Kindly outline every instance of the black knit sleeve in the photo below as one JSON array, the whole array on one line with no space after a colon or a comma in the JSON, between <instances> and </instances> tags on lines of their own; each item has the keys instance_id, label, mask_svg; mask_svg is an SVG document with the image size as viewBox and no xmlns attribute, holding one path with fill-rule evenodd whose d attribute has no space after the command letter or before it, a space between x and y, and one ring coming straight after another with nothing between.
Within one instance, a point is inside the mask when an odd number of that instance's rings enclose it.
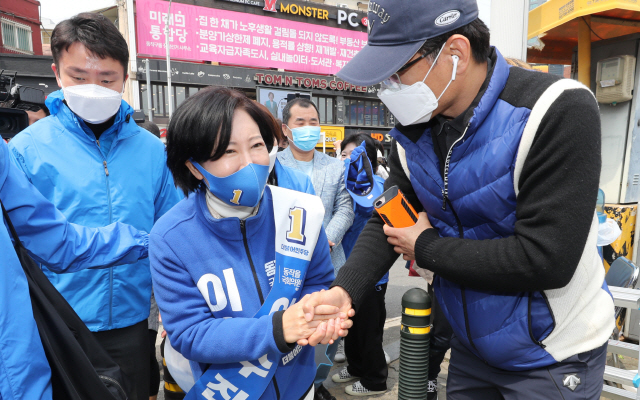
<instances>
[{"instance_id":1,"label":"black knit sleeve","mask_svg":"<svg viewBox=\"0 0 640 400\"><path fill-rule=\"evenodd\" d=\"M467 287L483 290L510 292L546 290L560 288L569 283L581 258L593 220L601 167L601 138L599 110L593 95L585 89L572 89L561 94L551 106L539 125L519 181L519 193L517 198L515 236L496 240L472 240L436 237L426 230L418 239L415 247L417 263L446 279Z\"/></svg>"},{"instance_id":2,"label":"black knit sleeve","mask_svg":"<svg viewBox=\"0 0 640 400\"><path fill-rule=\"evenodd\" d=\"M361 233L349 258L340 270L337 277L332 286L339 286L345 289L351 297L356 310L368 292L392 266L399 256L394 250L394 247L387 242L387 237L383 230L384 223L375 211L371 218ZM394 139L392 146L389 162L390 173L389 177L385 182L385 190L393 186L397 185L408 200L418 212L423 209L412 187L409 179L402 168L397 150L397 145Z\"/></svg>"}]
</instances>

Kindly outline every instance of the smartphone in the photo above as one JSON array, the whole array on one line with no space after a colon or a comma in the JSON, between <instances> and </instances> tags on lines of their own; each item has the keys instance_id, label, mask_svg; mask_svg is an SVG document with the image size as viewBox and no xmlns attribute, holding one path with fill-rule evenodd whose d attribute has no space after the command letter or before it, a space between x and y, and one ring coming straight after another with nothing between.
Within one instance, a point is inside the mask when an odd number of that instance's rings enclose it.
<instances>
[{"instance_id":1,"label":"smartphone","mask_svg":"<svg viewBox=\"0 0 640 400\"><path fill-rule=\"evenodd\" d=\"M418 220L418 214L404 196L397 186L393 186L380 195L374 202L374 207L386 224L395 228L403 228L412 226L416 224Z\"/></svg>"}]
</instances>

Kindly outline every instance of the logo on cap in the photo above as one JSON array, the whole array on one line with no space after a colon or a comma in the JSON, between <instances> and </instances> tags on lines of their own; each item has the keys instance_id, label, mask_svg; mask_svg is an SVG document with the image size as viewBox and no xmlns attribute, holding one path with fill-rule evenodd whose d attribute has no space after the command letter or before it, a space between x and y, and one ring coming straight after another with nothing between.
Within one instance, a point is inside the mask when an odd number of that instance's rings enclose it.
<instances>
[{"instance_id":1,"label":"logo on cap","mask_svg":"<svg viewBox=\"0 0 640 400\"><path fill-rule=\"evenodd\" d=\"M446 26L451 24L455 22L460 18L461 14L459 11L455 10L451 10L442 14L436 18L435 23L438 26Z\"/></svg>"}]
</instances>

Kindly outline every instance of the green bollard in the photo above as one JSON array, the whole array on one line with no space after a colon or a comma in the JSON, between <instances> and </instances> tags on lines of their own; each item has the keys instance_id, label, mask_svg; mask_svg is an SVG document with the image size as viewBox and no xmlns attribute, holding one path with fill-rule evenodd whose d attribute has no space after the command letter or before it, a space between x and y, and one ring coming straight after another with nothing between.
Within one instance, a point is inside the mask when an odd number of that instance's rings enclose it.
<instances>
[{"instance_id":1,"label":"green bollard","mask_svg":"<svg viewBox=\"0 0 640 400\"><path fill-rule=\"evenodd\" d=\"M429 359L430 333L431 299L427 292L419 288L414 288L409 290L404 294L401 302L402 306L400 351L400 362L398 400L423 400L427 398Z\"/></svg>"}]
</instances>

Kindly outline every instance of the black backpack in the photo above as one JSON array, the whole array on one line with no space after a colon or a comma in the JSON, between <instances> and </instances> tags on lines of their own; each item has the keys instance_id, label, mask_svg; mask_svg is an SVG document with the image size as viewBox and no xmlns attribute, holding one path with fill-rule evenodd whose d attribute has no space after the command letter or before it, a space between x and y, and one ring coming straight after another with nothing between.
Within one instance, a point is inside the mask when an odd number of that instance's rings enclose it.
<instances>
[{"instance_id":1,"label":"black backpack","mask_svg":"<svg viewBox=\"0 0 640 400\"><path fill-rule=\"evenodd\" d=\"M34 316L45 353L52 371L52 391L54 400L127 400L128 386L125 377L117 363L109 356L70 305L51 283L34 260L29 255L19 239L16 231L10 220L7 212L0 201L4 218L10 230L17 255L27 278Z\"/></svg>"}]
</instances>

